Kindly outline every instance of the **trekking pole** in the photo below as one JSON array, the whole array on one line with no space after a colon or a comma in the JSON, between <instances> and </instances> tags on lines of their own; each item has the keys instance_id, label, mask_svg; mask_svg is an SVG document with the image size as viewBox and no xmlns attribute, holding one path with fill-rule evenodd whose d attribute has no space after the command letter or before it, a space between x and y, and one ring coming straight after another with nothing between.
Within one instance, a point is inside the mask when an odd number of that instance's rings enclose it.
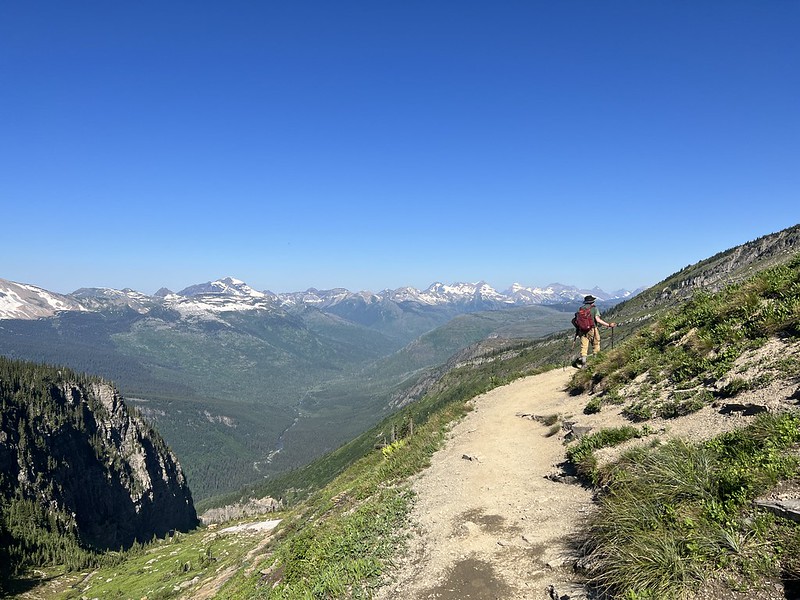
<instances>
[{"instance_id":1,"label":"trekking pole","mask_svg":"<svg viewBox=\"0 0 800 600\"><path fill-rule=\"evenodd\" d=\"M616 328L617 327L612 327L611 330L611 345L612 351L614 348L614 331Z\"/></svg>"},{"instance_id":2,"label":"trekking pole","mask_svg":"<svg viewBox=\"0 0 800 600\"><path fill-rule=\"evenodd\" d=\"M568 347L563 359L562 366L562 370L566 370L569 358L571 354L575 344L575 338L573 338L571 347Z\"/></svg>"}]
</instances>

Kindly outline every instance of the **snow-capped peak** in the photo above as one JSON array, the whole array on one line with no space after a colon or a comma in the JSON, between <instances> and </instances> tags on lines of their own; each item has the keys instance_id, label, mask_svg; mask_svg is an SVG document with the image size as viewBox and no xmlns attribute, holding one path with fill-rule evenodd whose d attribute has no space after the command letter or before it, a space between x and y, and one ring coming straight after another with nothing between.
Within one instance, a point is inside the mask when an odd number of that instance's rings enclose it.
<instances>
[{"instance_id":1,"label":"snow-capped peak","mask_svg":"<svg viewBox=\"0 0 800 600\"><path fill-rule=\"evenodd\" d=\"M231 277L226 277L217 280L191 286L177 293L178 296L189 297L213 294L218 295L259 298L267 297L265 293L257 291L248 286L244 281Z\"/></svg>"},{"instance_id":2,"label":"snow-capped peak","mask_svg":"<svg viewBox=\"0 0 800 600\"><path fill-rule=\"evenodd\" d=\"M357 305L384 302L404 303L409 302L432 306L453 307L469 311L538 304L555 304L580 301L586 294L591 293L603 300L626 298L636 293L623 290L608 294L597 288L585 290L556 283L543 287L530 287L514 282L507 291L501 293L485 282L446 284L436 281L423 291L410 287L384 290L378 294L366 291L354 293L344 288L321 290L310 288L306 291L276 295L272 292L255 290L239 279L230 276L188 287L176 294L164 287L151 297L128 288L121 290L106 288L82 288L68 295L56 294L34 286L0 279L0 319L32 319L52 316L60 311L96 311L126 307L145 313L160 305L171 308L188 317L204 319L215 319L223 312L277 310L281 307L314 307L324 310L343 303Z\"/></svg>"}]
</instances>

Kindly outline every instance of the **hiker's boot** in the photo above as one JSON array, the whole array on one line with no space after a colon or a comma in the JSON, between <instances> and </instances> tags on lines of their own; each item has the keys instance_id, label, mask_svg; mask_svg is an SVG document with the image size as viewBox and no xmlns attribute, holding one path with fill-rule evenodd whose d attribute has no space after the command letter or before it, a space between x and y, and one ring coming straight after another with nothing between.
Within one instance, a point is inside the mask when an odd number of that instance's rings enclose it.
<instances>
[{"instance_id":1,"label":"hiker's boot","mask_svg":"<svg viewBox=\"0 0 800 600\"><path fill-rule=\"evenodd\" d=\"M579 368L582 369L586 368L587 357L585 356L581 356L580 359L579 364Z\"/></svg>"},{"instance_id":2,"label":"hiker's boot","mask_svg":"<svg viewBox=\"0 0 800 600\"><path fill-rule=\"evenodd\" d=\"M580 356L578 356L571 362L572 367L577 368L581 368Z\"/></svg>"}]
</instances>

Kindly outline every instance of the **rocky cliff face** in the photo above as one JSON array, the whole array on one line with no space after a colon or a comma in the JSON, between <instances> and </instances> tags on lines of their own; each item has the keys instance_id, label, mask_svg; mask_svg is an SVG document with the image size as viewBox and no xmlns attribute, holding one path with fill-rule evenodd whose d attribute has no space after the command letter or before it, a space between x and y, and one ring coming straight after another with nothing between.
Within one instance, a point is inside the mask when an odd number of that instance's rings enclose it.
<instances>
[{"instance_id":1,"label":"rocky cliff face","mask_svg":"<svg viewBox=\"0 0 800 600\"><path fill-rule=\"evenodd\" d=\"M681 270L620 306L626 308L630 312L633 307L639 306L648 309L675 304L687 299L700 290L718 292L727 285L739 282L752 276L762 270L788 261L800 251L800 225L796 225L779 232L764 236L720 253Z\"/></svg>"},{"instance_id":2,"label":"rocky cliff face","mask_svg":"<svg viewBox=\"0 0 800 600\"><path fill-rule=\"evenodd\" d=\"M684 290L701 287L716 292L726 285L749 277L758 271L788 260L800 250L800 225L768 235L721 253L699 263L672 286L671 294Z\"/></svg>"},{"instance_id":3,"label":"rocky cliff face","mask_svg":"<svg viewBox=\"0 0 800 600\"><path fill-rule=\"evenodd\" d=\"M0 423L0 502L20 498L47 505L49 511L68 521L68 529L75 531L82 544L97 549L115 549L164 535L171 530L187 530L197 525L197 517L185 476L176 458L160 437L139 415L129 411L116 389L108 383L45 367L0 359L0 397L3 407Z\"/></svg>"}]
</instances>

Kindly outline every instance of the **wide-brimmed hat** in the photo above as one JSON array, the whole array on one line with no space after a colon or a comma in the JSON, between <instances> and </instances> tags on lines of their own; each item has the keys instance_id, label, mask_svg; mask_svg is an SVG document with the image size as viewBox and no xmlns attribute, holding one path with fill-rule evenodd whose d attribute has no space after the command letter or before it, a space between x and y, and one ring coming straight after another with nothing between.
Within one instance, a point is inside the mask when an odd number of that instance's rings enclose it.
<instances>
[{"instance_id":1,"label":"wide-brimmed hat","mask_svg":"<svg viewBox=\"0 0 800 600\"><path fill-rule=\"evenodd\" d=\"M598 299L592 295L588 295L584 297L584 304L588 304L593 303Z\"/></svg>"}]
</instances>

